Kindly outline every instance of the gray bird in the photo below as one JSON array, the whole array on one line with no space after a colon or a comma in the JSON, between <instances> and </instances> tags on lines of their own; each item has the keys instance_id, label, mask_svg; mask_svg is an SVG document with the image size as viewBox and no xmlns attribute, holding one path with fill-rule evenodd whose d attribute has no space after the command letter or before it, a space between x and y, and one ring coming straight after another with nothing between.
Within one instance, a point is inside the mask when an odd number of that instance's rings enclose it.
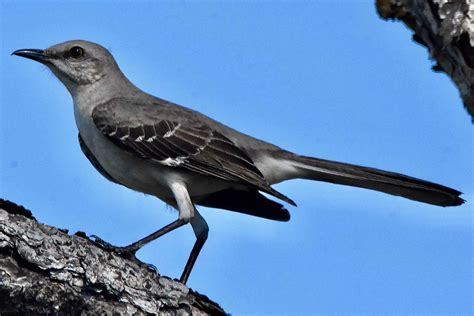
<instances>
[{"instance_id":1,"label":"gray bird","mask_svg":"<svg viewBox=\"0 0 474 316\"><path fill-rule=\"evenodd\" d=\"M387 171L298 155L234 130L202 114L143 92L127 79L108 50L97 44L80 40L74 40L55 45L44 50L32 49L17 50L12 54L35 60L47 66L68 89L73 99L75 119L79 132L80 147L95 168L109 180L137 191L157 197L178 210L179 216L177 220L148 236L126 247L108 247L125 257L132 257L145 244L187 223L191 224L197 238L180 279L181 283L186 283L198 255L208 236L208 225L194 205L198 205L229 210L273 220L288 221L291 215L284 206L264 196L263 192L295 206L292 200L270 186L286 180L298 178L329 182L374 190L430 204L442 206L455 206L463 203L459 191L434 183Z\"/></svg>"}]
</instances>

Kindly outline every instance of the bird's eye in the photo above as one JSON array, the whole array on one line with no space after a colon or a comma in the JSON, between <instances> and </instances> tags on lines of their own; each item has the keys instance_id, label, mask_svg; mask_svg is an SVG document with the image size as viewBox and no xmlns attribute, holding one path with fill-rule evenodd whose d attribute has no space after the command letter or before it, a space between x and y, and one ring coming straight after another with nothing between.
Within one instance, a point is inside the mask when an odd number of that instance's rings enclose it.
<instances>
[{"instance_id":1,"label":"bird's eye","mask_svg":"<svg viewBox=\"0 0 474 316\"><path fill-rule=\"evenodd\" d=\"M68 54L71 58L78 59L84 56L84 49L78 46L74 46L69 50Z\"/></svg>"}]
</instances>

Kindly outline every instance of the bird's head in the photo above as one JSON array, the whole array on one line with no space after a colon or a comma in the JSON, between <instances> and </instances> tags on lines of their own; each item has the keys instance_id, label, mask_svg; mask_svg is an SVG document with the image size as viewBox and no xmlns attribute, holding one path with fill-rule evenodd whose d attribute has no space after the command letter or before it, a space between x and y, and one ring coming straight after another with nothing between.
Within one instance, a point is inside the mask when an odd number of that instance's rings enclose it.
<instances>
[{"instance_id":1,"label":"bird's head","mask_svg":"<svg viewBox=\"0 0 474 316\"><path fill-rule=\"evenodd\" d=\"M20 49L11 54L38 61L48 67L55 75L68 89L73 94L78 88L95 84L108 76L112 76L112 74L121 73L113 57L108 50L101 46L91 42L80 40L74 40L55 45L43 50L37 49Z\"/></svg>"}]
</instances>

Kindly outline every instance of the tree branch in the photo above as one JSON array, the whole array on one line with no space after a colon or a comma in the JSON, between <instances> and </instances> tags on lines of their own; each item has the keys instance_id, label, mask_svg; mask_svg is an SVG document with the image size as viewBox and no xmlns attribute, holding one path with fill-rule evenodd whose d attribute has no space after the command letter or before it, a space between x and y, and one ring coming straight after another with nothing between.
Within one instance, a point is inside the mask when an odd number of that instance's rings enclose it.
<instances>
[{"instance_id":1,"label":"tree branch","mask_svg":"<svg viewBox=\"0 0 474 316\"><path fill-rule=\"evenodd\" d=\"M0 199L0 313L31 314L44 314L49 313L69 315L81 313L97 315L155 314L166 315L186 314L199 315L225 315L223 309L206 297L169 278L161 276L138 260L128 260L99 248L82 233L70 235L64 230L38 223L29 211L10 202Z\"/></svg>"},{"instance_id":2,"label":"tree branch","mask_svg":"<svg viewBox=\"0 0 474 316\"><path fill-rule=\"evenodd\" d=\"M464 105L474 122L474 3L470 0L376 0L376 4L379 15L385 19L402 20L408 27L414 31L413 40L427 47L431 56L438 63L433 67L433 71L443 71L449 75L459 89Z\"/></svg>"}]
</instances>

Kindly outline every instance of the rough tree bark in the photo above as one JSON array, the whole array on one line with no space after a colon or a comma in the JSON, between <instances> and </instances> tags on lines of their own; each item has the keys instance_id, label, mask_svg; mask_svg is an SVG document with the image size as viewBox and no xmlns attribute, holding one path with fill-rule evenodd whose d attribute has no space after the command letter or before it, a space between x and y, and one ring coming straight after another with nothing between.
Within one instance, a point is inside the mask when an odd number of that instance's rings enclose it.
<instances>
[{"instance_id":1,"label":"rough tree bark","mask_svg":"<svg viewBox=\"0 0 474 316\"><path fill-rule=\"evenodd\" d=\"M206 297L193 291L182 284L169 278L162 276L137 260L128 260L99 248L82 233L70 235L66 231L42 224L36 221L29 211L10 202L0 199L0 315L50 314L71 315L142 315L149 314L172 315L225 315L223 309Z\"/></svg>"},{"instance_id":2,"label":"rough tree bark","mask_svg":"<svg viewBox=\"0 0 474 316\"><path fill-rule=\"evenodd\" d=\"M376 4L379 15L385 19L402 20L408 27L414 31L413 40L427 47L431 56L437 63L432 69L436 71L443 71L449 75L459 89L464 105L474 122L474 1L470 0L376 0Z\"/></svg>"}]
</instances>

